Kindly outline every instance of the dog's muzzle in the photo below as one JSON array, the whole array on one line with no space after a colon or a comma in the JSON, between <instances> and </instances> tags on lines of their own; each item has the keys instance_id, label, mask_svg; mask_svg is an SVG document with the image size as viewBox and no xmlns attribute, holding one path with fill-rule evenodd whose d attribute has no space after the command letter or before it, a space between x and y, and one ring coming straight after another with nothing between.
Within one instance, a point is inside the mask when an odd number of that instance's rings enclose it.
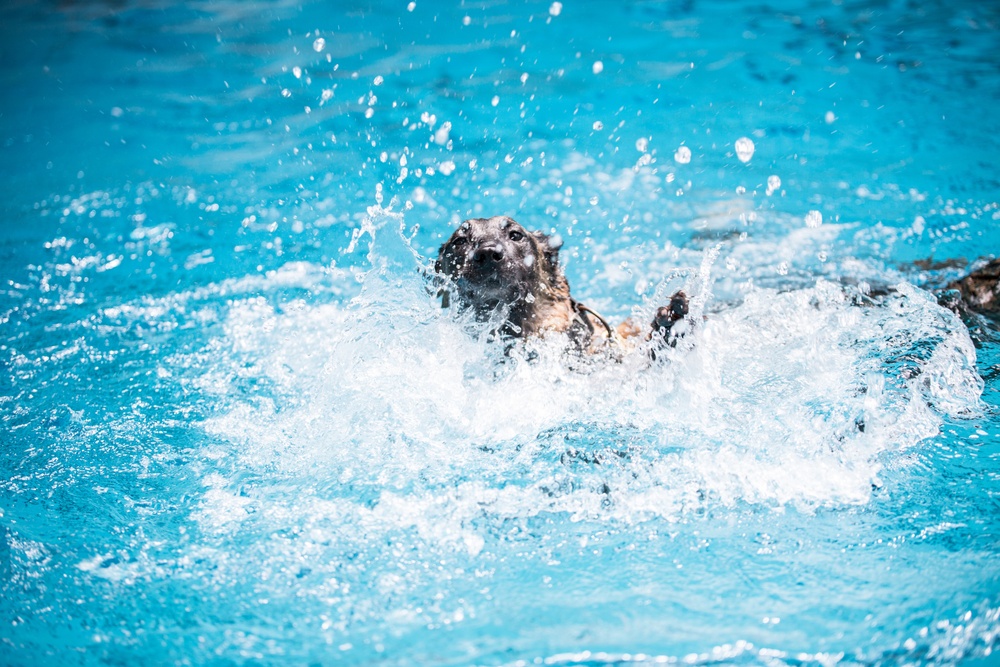
<instances>
[{"instance_id":1,"label":"dog's muzzle","mask_svg":"<svg viewBox=\"0 0 1000 667\"><path fill-rule=\"evenodd\" d=\"M502 247L494 245L479 246L472 252L468 266L468 277L473 280L480 281L499 278L503 265L505 255Z\"/></svg>"}]
</instances>

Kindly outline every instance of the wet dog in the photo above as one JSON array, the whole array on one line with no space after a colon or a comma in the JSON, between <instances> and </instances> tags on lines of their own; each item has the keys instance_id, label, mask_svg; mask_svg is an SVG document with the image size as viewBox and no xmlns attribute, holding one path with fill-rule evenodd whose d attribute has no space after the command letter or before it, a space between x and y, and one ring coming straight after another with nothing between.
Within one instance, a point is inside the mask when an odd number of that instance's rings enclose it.
<instances>
[{"instance_id":1,"label":"wet dog","mask_svg":"<svg viewBox=\"0 0 1000 667\"><path fill-rule=\"evenodd\" d=\"M535 231L528 231L509 216L467 219L441 247L435 268L445 282L440 291L444 308L454 303L460 310L470 310L478 321L496 323L496 334L509 339L541 338L554 334L565 335L573 349L582 353L602 354L617 358L645 341L650 341L650 354L655 357L655 348L673 344L675 325L688 314L688 299L682 291L675 293L667 306L659 308L650 325L645 329L628 320L614 328L596 312L574 299L559 263L560 238Z\"/></svg>"}]
</instances>

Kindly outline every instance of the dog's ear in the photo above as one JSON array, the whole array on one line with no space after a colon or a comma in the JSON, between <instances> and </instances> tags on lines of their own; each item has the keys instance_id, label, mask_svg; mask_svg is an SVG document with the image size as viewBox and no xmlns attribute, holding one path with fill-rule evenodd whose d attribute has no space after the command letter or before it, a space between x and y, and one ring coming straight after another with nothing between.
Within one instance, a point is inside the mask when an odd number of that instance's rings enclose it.
<instances>
[{"instance_id":1,"label":"dog's ear","mask_svg":"<svg viewBox=\"0 0 1000 667\"><path fill-rule=\"evenodd\" d=\"M562 238L558 234L548 235L539 231L534 231L530 233L538 243L543 255L553 270L557 269L559 260L558 253L563 244Z\"/></svg>"}]
</instances>

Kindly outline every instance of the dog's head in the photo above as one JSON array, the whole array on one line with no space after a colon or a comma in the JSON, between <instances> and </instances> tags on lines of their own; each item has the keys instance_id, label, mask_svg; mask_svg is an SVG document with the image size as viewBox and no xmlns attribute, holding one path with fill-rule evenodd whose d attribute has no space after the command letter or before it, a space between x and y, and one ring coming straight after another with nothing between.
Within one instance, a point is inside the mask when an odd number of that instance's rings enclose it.
<instances>
[{"instance_id":1,"label":"dog's head","mask_svg":"<svg viewBox=\"0 0 1000 667\"><path fill-rule=\"evenodd\" d=\"M435 267L438 272L450 278L461 304L482 310L489 310L504 305L512 305L526 298L560 289L565 283L558 268L558 252L562 240L541 233L528 231L511 218L504 216L465 220L441 248ZM443 294L443 305L448 305L449 295L446 290Z\"/></svg>"}]
</instances>

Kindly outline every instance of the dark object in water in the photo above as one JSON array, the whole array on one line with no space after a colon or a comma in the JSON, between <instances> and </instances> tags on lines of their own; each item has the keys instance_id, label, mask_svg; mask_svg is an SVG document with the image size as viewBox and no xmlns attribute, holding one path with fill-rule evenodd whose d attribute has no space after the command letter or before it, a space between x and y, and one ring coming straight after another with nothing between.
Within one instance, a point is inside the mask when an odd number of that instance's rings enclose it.
<instances>
[{"instance_id":1,"label":"dark object in water","mask_svg":"<svg viewBox=\"0 0 1000 667\"><path fill-rule=\"evenodd\" d=\"M964 307L995 319L1000 315L1000 259L993 259L983 266L973 271L963 278L948 284L947 291L943 293L941 299L943 304L954 309Z\"/></svg>"}]
</instances>

